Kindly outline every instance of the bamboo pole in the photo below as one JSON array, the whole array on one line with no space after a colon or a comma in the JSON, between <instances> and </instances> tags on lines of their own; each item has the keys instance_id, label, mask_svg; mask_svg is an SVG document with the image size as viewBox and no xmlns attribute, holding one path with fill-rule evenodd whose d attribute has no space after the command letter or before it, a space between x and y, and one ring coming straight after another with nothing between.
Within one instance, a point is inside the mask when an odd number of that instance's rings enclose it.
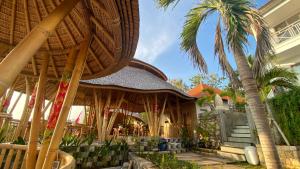
<instances>
[{"instance_id":1,"label":"bamboo pole","mask_svg":"<svg viewBox=\"0 0 300 169\"><path fill-rule=\"evenodd\" d=\"M44 134L43 140L39 154L36 165L36 168L38 169L42 168L42 166L44 162L45 156L47 152L51 137L57 121L57 119L61 110L65 96L69 87L69 82L71 77L72 71L74 68L74 62L76 55L77 50L74 48L70 50L66 63L61 80L60 81L57 93L56 92L55 100L52 105L48 119L48 121Z\"/></svg>"},{"instance_id":2,"label":"bamboo pole","mask_svg":"<svg viewBox=\"0 0 300 169\"><path fill-rule=\"evenodd\" d=\"M105 136L108 121L108 117L110 108L112 93L110 89L108 92L108 96L104 107L103 110L104 114L103 115L102 130L101 141L104 141L105 139L106 134Z\"/></svg>"},{"instance_id":3,"label":"bamboo pole","mask_svg":"<svg viewBox=\"0 0 300 169\"><path fill-rule=\"evenodd\" d=\"M117 103L114 111L109 121L109 123L107 128L106 135L109 136L110 132L111 134L112 128L113 126L117 116L119 113L119 107L120 109L122 102L123 104L125 93L122 93L118 101L117 102L119 103Z\"/></svg>"},{"instance_id":4,"label":"bamboo pole","mask_svg":"<svg viewBox=\"0 0 300 169\"><path fill-rule=\"evenodd\" d=\"M11 109L10 110L9 115L11 116L14 110L20 99L22 95L22 94L20 91L19 94Z\"/></svg>"},{"instance_id":5,"label":"bamboo pole","mask_svg":"<svg viewBox=\"0 0 300 169\"><path fill-rule=\"evenodd\" d=\"M69 88L61 110L60 115L55 128L49 147L45 161L43 165L43 169L51 169L53 160L55 159L57 151L63 135L63 131L69 112L71 106L75 97L79 83L79 81L83 72L86 61L88 49L90 42L89 36L88 39L81 44L82 45L76 61L76 63L72 76Z\"/></svg>"},{"instance_id":6,"label":"bamboo pole","mask_svg":"<svg viewBox=\"0 0 300 169\"><path fill-rule=\"evenodd\" d=\"M68 13L72 10L79 0L64 0L59 6L41 22L31 30L31 32L5 57L0 64L0 96L2 96L7 88L13 83L13 81L25 66L28 62L39 49L49 36Z\"/></svg>"},{"instance_id":7,"label":"bamboo pole","mask_svg":"<svg viewBox=\"0 0 300 169\"><path fill-rule=\"evenodd\" d=\"M23 121L23 123L21 127L21 132L19 136L24 137L25 137L25 132L27 128L27 125L33 109L36 97L36 95L37 83L36 83L31 95L27 108L25 113L25 117Z\"/></svg>"},{"instance_id":8,"label":"bamboo pole","mask_svg":"<svg viewBox=\"0 0 300 169\"><path fill-rule=\"evenodd\" d=\"M159 135L160 124L159 126L161 118L165 111L166 104L168 97L168 95L167 95L164 100L161 112L160 113L158 116L159 116L158 120L158 124L157 133Z\"/></svg>"},{"instance_id":9,"label":"bamboo pole","mask_svg":"<svg viewBox=\"0 0 300 169\"><path fill-rule=\"evenodd\" d=\"M23 123L26 117L26 113L29 102L31 92L30 88L31 88L28 78L29 77L25 77L26 91L26 97L24 106L21 118L19 123L14 134L14 137L13 138L15 139L19 137L20 135L21 130L23 125Z\"/></svg>"},{"instance_id":10,"label":"bamboo pole","mask_svg":"<svg viewBox=\"0 0 300 169\"><path fill-rule=\"evenodd\" d=\"M29 169L33 169L35 168L37 151L38 138L40 131L40 126L42 105L44 100L46 81L47 83L47 72L48 68L49 56L46 52L43 57L43 61L39 79L37 91L36 98L34 106L33 116L30 129L30 134L29 138L26 162L26 168Z\"/></svg>"},{"instance_id":11,"label":"bamboo pole","mask_svg":"<svg viewBox=\"0 0 300 169\"><path fill-rule=\"evenodd\" d=\"M101 140L101 131L100 120L99 115L100 117L99 106L98 98L95 87L93 90L94 99L95 109L96 120L97 124L96 124L98 136L98 140Z\"/></svg>"}]
</instances>

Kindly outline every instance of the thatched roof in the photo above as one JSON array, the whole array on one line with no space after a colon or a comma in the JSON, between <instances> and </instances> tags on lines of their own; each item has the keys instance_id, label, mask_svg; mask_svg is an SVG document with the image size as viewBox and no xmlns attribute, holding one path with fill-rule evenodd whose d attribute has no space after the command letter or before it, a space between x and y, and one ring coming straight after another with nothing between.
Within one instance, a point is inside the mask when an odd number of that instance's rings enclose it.
<instances>
[{"instance_id":1,"label":"thatched roof","mask_svg":"<svg viewBox=\"0 0 300 169\"><path fill-rule=\"evenodd\" d=\"M92 37L92 41L89 50L86 66L82 78L85 79L100 77L117 71L126 65L132 58L135 52L137 44L139 31L139 21L138 0L91 0L87 1L80 1L76 6L64 19L57 27L28 65L23 69L22 74L38 76L42 62L41 52L47 52L51 55L48 76L52 78L60 78L65 64L67 54L71 48L78 47L83 40L86 33L91 31ZM0 60L2 60L28 33L60 4L62 0L0 0Z\"/></svg>"},{"instance_id":2,"label":"thatched roof","mask_svg":"<svg viewBox=\"0 0 300 169\"><path fill-rule=\"evenodd\" d=\"M191 96L190 96L183 91L175 87L168 83L165 75L158 69L148 64L138 60L132 60L130 64L119 71L110 75L105 77L88 80L81 80L77 93L75 100L75 104L82 104L85 102L84 99L92 99L93 91L94 88L103 89L109 89L117 91L123 91L131 93L144 94L162 93L175 95L185 100L192 100L196 98ZM48 80L46 88L46 98L50 98L52 94L54 94L57 89L58 85L58 81ZM17 81L14 87L16 91L20 91L25 93L25 80L24 76L20 76ZM32 88L38 79L36 78L28 78Z\"/></svg>"},{"instance_id":3,"label":"thatched roof","mask_svg":"<svg viewBox=\"0 0 300 169\"><path fill-rule=\"evenodd\" d=\"M94 79L86 80L81 80L80 86L83 87L104 88L117 89L128 91L136 92L149 93L154 93L161 92L172 93L181 97L185 99L195 99L191 97L183 91L175 87L166 81L166 79L163 80L161 76L165 76L164 74L159 76L154 74L153 72L157 72L158 69L152 66L152 73L149 68L145 69L139 67L140 63L135 65L130 65L125 67L119 71L110 75L103 77ZM144 62L138 61L142 63ZM134 61L137 62L137 60Z\"/></svg>"}]
</instances>

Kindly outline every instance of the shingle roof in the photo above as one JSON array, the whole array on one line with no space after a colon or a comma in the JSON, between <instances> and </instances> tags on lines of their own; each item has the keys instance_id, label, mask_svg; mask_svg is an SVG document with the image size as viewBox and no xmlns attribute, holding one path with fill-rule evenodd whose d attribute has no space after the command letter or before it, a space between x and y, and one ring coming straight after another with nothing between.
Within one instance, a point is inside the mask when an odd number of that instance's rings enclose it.
<instances>
[{"instance_id":1,"label":"shingle roof","mask_svg":"<svg viewBox=\"0 0 300 169\"><path fill-rule=\"evenodd\" d=\"M188 94L181 90L173 86L169 83L160 78L153 74L143 69L138 68L129 66L127 66L119 71L108 76L95 79L87 80L81 80L81 84L84 84L98 86L113 86L123 88L138 90L143 91L164 92L171 92L180 96L186 99L193 99L195 98L188 95Z\"/></svg>"}]
</instances>

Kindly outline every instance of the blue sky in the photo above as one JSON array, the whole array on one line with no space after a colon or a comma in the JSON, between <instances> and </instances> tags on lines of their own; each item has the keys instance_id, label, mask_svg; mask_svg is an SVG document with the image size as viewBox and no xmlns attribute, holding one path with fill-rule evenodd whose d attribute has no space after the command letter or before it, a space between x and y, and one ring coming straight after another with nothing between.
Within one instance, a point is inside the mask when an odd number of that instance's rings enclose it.
<instances>
[{"instance_id":1,"label":"blue sky","mask_svg":"<svg viewBox=\"0 0 300 169\"><path fill-rule=\"evenodd\" d=\"M193 67L188 57L184 52L180 50L180 34L185 20L185 16L189 9L194 6L200 0L182 0L174 9L170 8L166 10L157 7L154 0L139 0L140 12L140 34L137 51L136 50L135 58L137 58L153 65L157 67L167 75L169 79L179 78L184 80L189 85L189 78L200 72ZM222 76L222 73L218 65L218 61L214 57L213 50L214 32L216 24L216 16L208 17L208 19L200 29L197 40L200 49L206 60L208 67L210 73L216 73ZM254 40L250 38L250 44L246 52L247 54L253 53L255 46ZM269 0L253 0L253 2L258 7L266 3ZM229 53L229 62L235 67L234 61L231 55Z\"/></svg>"}]
</instances>

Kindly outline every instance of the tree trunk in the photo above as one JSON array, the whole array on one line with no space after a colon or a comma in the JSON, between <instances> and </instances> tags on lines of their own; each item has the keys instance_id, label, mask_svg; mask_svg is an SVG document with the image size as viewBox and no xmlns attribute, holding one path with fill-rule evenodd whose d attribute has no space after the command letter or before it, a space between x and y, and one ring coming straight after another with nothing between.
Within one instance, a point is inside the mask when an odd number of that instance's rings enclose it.
<instances>
[{"instance_id":1,"label":"tree trunk","mask_svg":"<svg viewBox=\"0 0 300 169\"><path fill-rule=\"evenodd\" d=\"M266 112L263 104L259 97L259 93L256 82L253 76L253 73L249 66L244 53L241 48L236 48L232 51L234 51L234 56L238 69L243 87L244 87L246 96L246 100L250 108L253 119L256 126L258 135L260 142L266 165L268 169L278 169L282 168L277 150L273 139L272 138L271 131L269 126Z\"/></svg>"}]
</instances>

